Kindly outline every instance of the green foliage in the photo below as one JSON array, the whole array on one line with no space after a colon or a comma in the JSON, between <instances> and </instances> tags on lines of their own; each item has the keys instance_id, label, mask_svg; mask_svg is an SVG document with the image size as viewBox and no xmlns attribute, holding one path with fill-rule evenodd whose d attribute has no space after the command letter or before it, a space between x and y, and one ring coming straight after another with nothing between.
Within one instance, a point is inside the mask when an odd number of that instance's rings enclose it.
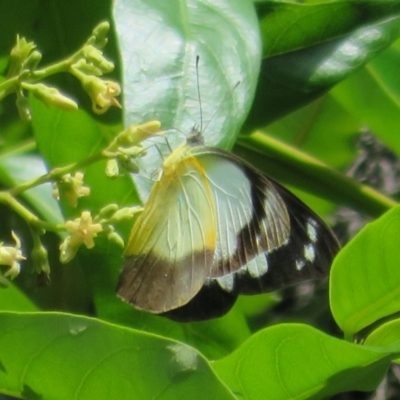
<instances>
[{"instance_id":1,"label":"green foliage","mask_svg":"<svg viewBox=\"0 0 400 400\"><path fill-rule=\"evenodd\" d=\"M234 393L240 393L242 398L255 399L271 397L275 399L320 399L339 392L350 390L372 390L377 386L384 375L391 357L390 353L382 352L378 350L372 351L362 346L357 346L329 336L308 326L296 324L280 324L261 331L254 335L233 353L223 359L216 361L212 364L216 372L229 386Z\"/></svg>"},{"instance_id":2,"label":"green foliage","mask_svg":"<svg viewBox=\"0 0 400 400\"><path fill-rule=\"evenodd\" d=\"M349 390L371 391L377 387L393 360L400 358L398 289L400 278L398 264L399 210L392 199L341 174L355 156L354 139L365 125L398 155L400 140L396 134L400 121L400 41L400 2L385 0L278 1L220 0L161 1L156 0L78 1L47 3L33 1L0 3L0 99L0 147L1 217L0 238L8 243L11 229L22 237L24 254L28 254L22 273L0 295L0 393L28 399L60 399L189 398L205 397L219 399L320 399ZM90 210L96 224L109 223L107 235L112 237L114 227L126 241L132 222L105 214L105 207L115 203L124 208L141 204L138 193L145 193L148 185L125 174L111 181L104 172L108 158L119 159L109 146L122 127L159 119L164 129L177 128L167 134L172 148L181 143L194 124L202 122L207 144L234 150L270 175L326 200L299 193L306 202L326 216L334 205L347 204L377 218L344 247L333 264L330 281L330 309L341 332L322 333L330 323L321 324L324 300L316 311L305 316L277 315L274 306L280 303L279 295L243 296L228 314L214 321L182 324L138 311L119 301L114 292L122 260L118 240L110 241L100 234L92 251L80 248L71 265L60 266L58 248L67 226L63 218L76 219L83 211ZM107 72L107 79L122 82L122 113L116 109L99 116L93 114L93 85L81 73L100 78ZM61 210L51 196L50 183L83 169L92 194L79 200L77 209L61 201ZM101 71L80 63L78 73L68 69L89 36L98 38L91 44L99 46L116 67L112 73L107 62ZM52 282L49 287L35 289L29 252L44 244L48 248ZM146 156L138 160L144 175L153 173L160 165L160 155L149 146ZM103 20L113 21L107 47L104 39L90 33ZM18 33L25 61L9 60ZM57 107L60 93L80 106L78 111ZM200 114L195 59L198 54L202 120ZM17 108L24 115L32 122L20 121ZM13 82L6 66L13 66ZM271 320L284 323L268 326Z\"/></svg>"},{"instance_id":3,"label":"green foliage","mask_svg":"<svg viewBox=\"0 0 400 400\"><path fill-rule=\"evenodd\" d=\"M336 321L345 334L351 336L383 318L399 312L400 306L400 276L396 254L398 250L398 244L397 239L400 234L400 208L396 207L385 214L377 220L369 224L349 243L345 246L337 257L332 268L330 282L331 308Z\"/></svg>"},{"instance_id":4,"label":"green foliage","mask_svg":"<svg viewBox=\"0 0 400 400\"><path fill-rule=\"evenodd\" d=\"M28 398L70 399L75 398L126 398L126 397L175 399L179 395L183 397L194 389L193 398L203 398L203 387L210 391L209 396L213 399L233 399L227 388L219 381L205 359L198 352L182 344L153 335L137 332L115 325L88 318L56 313L32 313L18 314L3 313L2 318L2 345L15 351L3 354L0 380L3 392L17 394L15 388L21 386L21 375L23 378L22 396Z\"/></svg>"}]
</instances>

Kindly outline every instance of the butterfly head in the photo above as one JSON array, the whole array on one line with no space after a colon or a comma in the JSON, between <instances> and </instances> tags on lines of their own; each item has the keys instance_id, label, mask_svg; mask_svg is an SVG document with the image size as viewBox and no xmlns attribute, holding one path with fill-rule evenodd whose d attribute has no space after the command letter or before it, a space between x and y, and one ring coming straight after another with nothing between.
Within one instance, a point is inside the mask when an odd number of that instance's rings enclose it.
<instances>
[{"instance_id":1,"label":"butterfly head","mask_svg":"<svg viewBox=\"0 0 400 400\"><path fill-rule=\"evenodd\" d=\"M191 147L204 145L204 138L200 127L196 124L197 125L194 125L186 140L187 145L191 146Z\"/></svg>"}]
</instances>

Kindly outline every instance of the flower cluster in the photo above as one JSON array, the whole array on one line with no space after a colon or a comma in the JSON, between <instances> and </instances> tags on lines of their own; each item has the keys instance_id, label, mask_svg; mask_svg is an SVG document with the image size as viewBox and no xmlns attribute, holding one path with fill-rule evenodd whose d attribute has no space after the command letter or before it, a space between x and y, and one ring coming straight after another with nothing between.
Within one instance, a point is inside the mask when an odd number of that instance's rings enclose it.
<instances>
[{"instance_id":1,"label":"flower cluster","mask_svg":"<svg viewBox=\"0 0 400 400\"><path fill-rule=\"evenodd\" d=\"M77 207L79 198L90 195L90 188L84 185L84 174L76 170L99 160L107 160L106 174L110 177L118 177L121 166L125 171L138 172L138 167L135 162L135 158L142 156L146 150L140 143L153 135L162 135L159 121L150 121L143 124L133 125L117 135L106 148L88 158L66 166L57 168L40 177L3 192L3 202L7 204L28 222L33 242L30 258L35 272L47 282L49 280L50 268L47 251L40 237L47 231L67 231L67 235L60 245L60 261L66 263L73 259L82 244L89 249L94 248L96 236L101 233L111 241L123 246L123 240L115 229L114 224L133 217L142 208L134 207L119 208L116 204L107 205L92 217L91 211L83 211L79 218L58 224L42 220L17 200L17 196L27 190L46 182L53 182L53 197L58 200L63 199L71 207ZM121 92L121 86L116 82L102 78L113 70L115 65L105 57L101 49L107 44L107 37L110 27L109 23L103 21L94 30L86 42L74 53L65 59L45 67L38 67L42 57L34 42L29 42L24 38L17 37L16 44L11 52L8 72L5 79L0 82L0 100L11 93L15 93L17 107L22 119L30 120L31 114L27 91L46 104L68 110L78 110L77 103L54 87L39 82L54 74L61 73L71 74L80 81L82 87L91 98L93 111L98 114L104 113L111 107L122 107L117 99ZM21 261L25 260L18 237L12 233L16 246L7 246L0 242L0 264L7 265L9 269L4 276L13 278L19 274Z\"/></svg>"},{"instance_id":2,"label":"flower cluster","mask_svg":"<svg viewBox=\"0 0 400 400\"><path fill-rule=\"evenodd\" d=\"M82 86L91 98L94 112L98 114L104 113L112 106L121 107L116 98L121 92L120 85L116 82L102 79L101 76L114 70L114 64L105 57L100 49L107 44L107 36L110 26L108 22L101 22L93 31L91 35L81 48L68 58L43 68L38 68L42 55L36 48L35 44L17 36L16 44L10 54L10 62L6 80L0 82L0 100L11 93L15 93L17 98L16 104L21 117L26 120L31 120L31 113L28 98L24 95L27 90L47 105L52 105L67 110L75 110L79 107L74 100L63 94L57 89L46 84L37 82L57 73L69 73L73 75L81 82Z\"/></svg>"},{"instance_id":3,"label":"flower cluster","mask_svg":"<svg viewBox=\"0 0 400 400\"><path fill-rule=\"evenodd\" d=\"M114 70L114 64L105 57L100 49L107 43L106 35L110 27L108 23L104 22L96 27L92 35L85 44L79 54L80 57L70 66L70 71L74 76L80 80L83 88L89 95L92 101L92 111L98 114L103 114L112 106L122 108L116 97L121 93L121 87L117 82L102 79L99 77Z\"/></svg>"}]
</instances>

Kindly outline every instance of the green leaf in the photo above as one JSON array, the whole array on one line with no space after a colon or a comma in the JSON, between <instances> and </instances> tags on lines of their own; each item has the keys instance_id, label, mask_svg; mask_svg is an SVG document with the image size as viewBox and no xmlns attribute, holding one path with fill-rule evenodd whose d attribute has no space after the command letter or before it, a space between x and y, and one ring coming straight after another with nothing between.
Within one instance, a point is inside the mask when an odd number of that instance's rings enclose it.
<instances>
[{"instance_id":1,"label":"green leaf","mask_svg":"<svg viewBox=\"0 0 400 400\"><path fill-rule=\"evenodd\" d=\"M79 258L80 264L78 268L82 268L89 278L93 293L93 300L96 307L96 314L101 318L122 325L171 338L191 345L208 357L214 359L220 358L231 352L250 336L250 331L246 320L240 307L235 307L226 315L220 318L202 322L186 323L182 324L157 315L135 309L116 296L115 291L118 276L122 263L122 254L115 251L111 245L104 239L98 241L96 247L89 251L81 251Z\"/></svg>"},{"instance_id":2,"label":"green leaf","mask_svg":"<svg viewBox=\"0 0 400 400\"><path fill-rule=\"evenodd\" d=\"M239 348L231 354L223 359L213 362L212 367L221 379L227 384L229 388L241 398L249 400L264 399L284 400L289 399L322 399L334 394L348 390L356 390L369 391L375 389L386 372L393 355L343 341L329 336L306 325L294 324L281 324L266 329L255 334Z\"/></svg>"},{"instance_id":3,"label":"green leaf","mask_svg":"<svg viewBox=\"0 0 400 400\"><path fill-rule=\"evenodd\" d=\"M400 272L398 256L398 239L400 235L400 207L396 207L386 213L379 219L369 224L349 243L343 248L334 261L331 272L330 283L330 302L333 315L340 328L349 336L354 334L384 317L391 315L400 311Z\"/></svg>"},{"instance_id":4,"label":"green leaf","mask_svg":"<svg viewBox=\"0 0 400 400\"><path fill-rule=\"evenodd\" d=\"M0 309L3 311L7 311L30 312L37 311L38 307L18 288L14 285L10 285L9 287L0 289Z\"/></svg>"},{"instance_id":5,"label":"green leaf","mask_svg":"<svg viewBox=\"0 0 400 400\"><path fill-rule=\"evenodd\" d=\"M218 0L211 2L204 0L190 0L182 2L161 2L157 0L119 0L115 2L114 19L121 48L121 55L123 66L125 125L136 123L151 119L161 120L163 128L176 128L167 136L173 148L184 140L184 135L189 133L195 124L203 124L206 144L230 148L249 110L253 97L259 70L261 51L258 23L252 1L248 0ZM199 86L197 85L196 56L199 56L198 76ZM203 101L199 105L199 90Z\"/></svg>"},{"instance_id":6,"label":"green leaf","mask_svg":"<svg viewBox=\"0 0 400 400\"><path fill-rule=\"evenodd\" d=\"M364 344L370 346L380 347L384 347L385 350L390 348L396 351L400 348L400 340L399 336L400 328L400 319L395 319L384 324L380 326L376 329L365 339ZM400 359L397 359L396 363L400 363Z\"/></svg>"},{"instance_id":7,"label":"green leaf","mask_svg":"<svg viewBox=\"0 0 400 400\"><path fill-rule=\"evenodd\" d=\"M364 0L355 2L339 0L333 1L312 1L293 2L274 0L258 4L257 8L259 16L263 40L263 55L269 57L316 45L337 38L341 38L353 30L363 25L392 16L400 12L400 5L397 1L391 0L376 1ZM281 27L285 27L284 33Z\"/></svg>"},{"instance_id":8,"label":"green leaf","mask_svg":"<svg viewBox=\"0 0 400 400\"><path fill-rule=\"evenodd\" d=\"M58 400L85 399L174 399L181 398L204 399L204 388L207 388L207 398L219 400L234 398L225 386L215 376L206 359L193 349L180 343L85 317L80 317L58 313L0 313L0 334L2 341L2 351L0 357L0 392L31 399L38 398Z\"/></svg>"},{"instance_id":9,"label":"green leaf","mask_svg":"<svg viewBox=\"0 0 400 400\"><path fill-rule=\"evenodd\" d=\"M393 150L400 155L400 136L392 133L397 131L400 121L400 94L399 90L400 84L398 74L398 67L400 60L400 43L396 42L393 46L388 49L378 57L370 62L367 67L349 79L343 82L331 91L331 95L341 104L344 109L360 120L360 123L367 127Z\"/></svg>"},{"instance_id":10,"label":"green leaf","mask_svg":"<svg viewBox=\"0 0 400 400\"><path fill-rule=\"evenodd\" d=\"M328 93L319 99L296 111L274 122L263 130L266 134L270 135L311 155L337 169L342 169L348 166L355 157L356 153L354 146L348 146L354 138L354 133L361 130L362 123L349 112ZM287 175L291 172L292 177L295 171L291 168Z\"/></svg>"},{"instance_id":11,"label":"green leaf","mask_svg":"<svg viewBox=\"0 0 400 400\"><path fill-rule=\"evenodd\" d=\"M272 2L263 26L263 40L265 51L254 105L246 122L245 131L250 132L254 129L265 125L317 98L333 86L353 73L391 44L400 34L399 12L400 12L399 2L389 1L376 2L372 1L363 1L351 2L339 0L318 4L298 4L283 2ZM333 9L341 9L340 14L331 13Z\"/></svg>"}]
</instances>

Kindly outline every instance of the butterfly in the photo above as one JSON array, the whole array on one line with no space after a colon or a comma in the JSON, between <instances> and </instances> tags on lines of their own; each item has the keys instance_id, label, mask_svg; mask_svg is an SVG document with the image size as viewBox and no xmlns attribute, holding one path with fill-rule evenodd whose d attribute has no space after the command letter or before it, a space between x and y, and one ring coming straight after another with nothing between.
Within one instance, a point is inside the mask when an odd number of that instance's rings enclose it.
<instances>
[{"instance_id":1,"label":"butterfly","mask_svg":"<svg viewBox=\"0 0 400 400\"><path fill-rule=\"evenodd\" d=\"M201 130L194 128L184 144L171 153L164 161L160 178L154 184L142 213L135 222L124 253L125 260L117 288L117 295L138 309L180 321L204 320L221 316L230 310L240 294L254 294L272 291L306 280L324 277L328 274L331 263L339 248L338 241L328 226L305 204L277 182L262 173L244 160L226 151L204 145Z\"/></svg>"}]
</instances>

